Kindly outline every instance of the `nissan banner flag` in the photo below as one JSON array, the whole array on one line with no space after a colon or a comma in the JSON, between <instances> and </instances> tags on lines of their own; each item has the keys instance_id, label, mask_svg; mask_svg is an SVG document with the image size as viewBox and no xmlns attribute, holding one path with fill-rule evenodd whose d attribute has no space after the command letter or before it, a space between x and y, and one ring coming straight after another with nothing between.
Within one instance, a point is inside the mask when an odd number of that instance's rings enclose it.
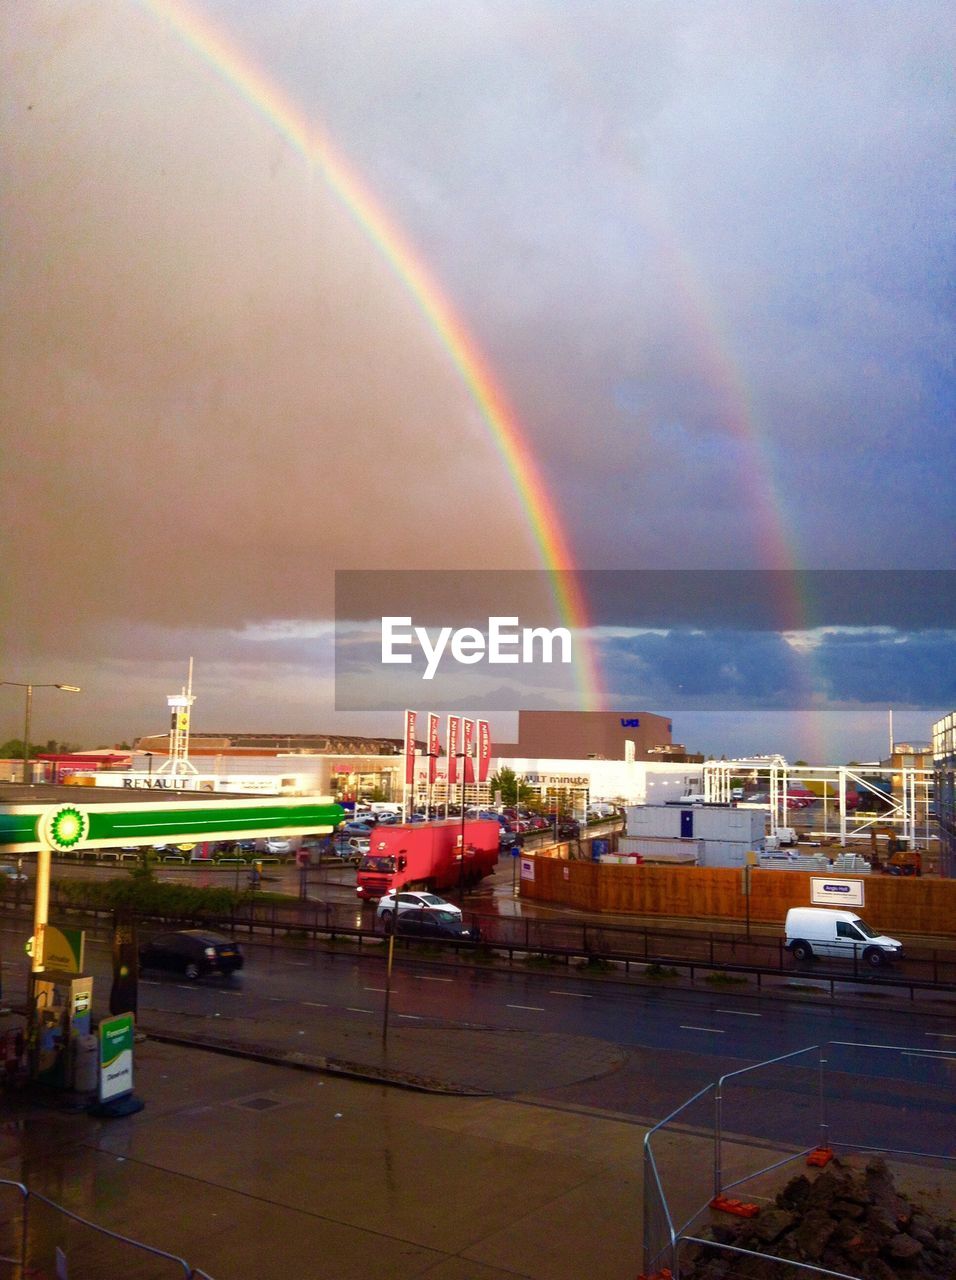
<instances>
[{"instance_id":1,"label":"nissan banner flag","mask_svg":"<svg viewBox=\"0 0 956 1280\"><path fill-rule=\"evenodd\" d=\"M427 748L429 760L428 765L428 779L429 785L433 785L436 779L438 758L440 749L439 734L439 728L440 720L438 714L428 713L428 743Z\"/></svg>"},{"instance_id":2,"label":"nissan banner flag","mask_svg":"<svg viewBox=\"0 0 956 1280\"><path fill-rule=\"evenodd\" d=\"M487 781L490 765L491 751L490 724L486 721L480 719L477 723L478 735L478 780L481 784Z\"/></svg>"},{"instance_id":3,"label":"nissan banner flag","mask_svg":"<svg viewBox=\"0 0 956 1280\"><path fill-rule=\"evenodd\" d=\"M449 716L447 720L447 755L448 759L447 772L448 786L457 785L458 777L458 761L460 720L459 716Z\"/></svg>"},{"instance_id":4,"label":"nissan banner flag","mask_svg":"<svg viewBox=\"0 0 956 1280\"><path fill-rule=\"evenodd\" d=\"M463 719L463 741L462 750L464 755L462 780L464 785L473 785L475 780L473 753L474 749L474 738L475 722L469 719Z\"/></svg>"},{"instance_id":5,"label":"nissan banner flag","mask_svg":"<svg viewBox=\"0 0 956 1280\"><path fill-rule=\"evenodd\" d=\"M405 717L404 753L405 757L405 785L413 785L415 779L414 770L415 766L416 732L417 712L406 709Z\"/></svg>"}]
</instances>

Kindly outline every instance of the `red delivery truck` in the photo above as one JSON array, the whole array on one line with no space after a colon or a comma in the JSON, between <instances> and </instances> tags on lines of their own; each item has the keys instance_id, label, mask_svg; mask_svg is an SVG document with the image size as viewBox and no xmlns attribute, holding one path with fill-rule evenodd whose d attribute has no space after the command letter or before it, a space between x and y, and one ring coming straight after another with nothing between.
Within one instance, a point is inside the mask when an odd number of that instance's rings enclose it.
<instances>
[{"instance_id":1,"label":"red delivery truck","mask_svg":"<svg viewBox=\"0 0 956 1280\"><path fill-rule=\"evenodd\" d=\"M488 819L465 820L463 827L459 817L416 824L380 826L371 833L369 852L363 856L357 874L357 893L363 899L375 899L394 888L423 888L436 891L472 885L494 871L499 855L499 823ZM461 845L464 831L464 858L462 862Z\"/></svg>"}]
</instances>

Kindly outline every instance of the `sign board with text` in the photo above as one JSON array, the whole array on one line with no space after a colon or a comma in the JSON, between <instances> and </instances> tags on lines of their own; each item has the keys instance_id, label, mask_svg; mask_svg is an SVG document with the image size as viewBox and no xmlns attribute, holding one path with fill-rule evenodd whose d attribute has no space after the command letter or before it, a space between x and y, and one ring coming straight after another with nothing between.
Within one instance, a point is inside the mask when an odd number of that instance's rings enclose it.
<instances>
[{"instance_id":1,"label":"sign board with text","mask_svg":"<svg viewBox=\"0 0 956 1280\"><path fill-rule=\"evenodd\" d=\"M864 907L864 881L860 879L849 879L812 876L811 881L811 902L815 905L822 905L839 908Z\"/></svg>"},{"instance_id":2,"label":"sign board with text","mask_svg":"<svg viewBox=\"0 0 956 1280\"><path fill-rule=\"evenodd\" d=\"M134 1017L130 1012L101 1020L99 1026L99 1080L98 1095L101 1103L133 1092Z\"/></svg>"}]
</instances>

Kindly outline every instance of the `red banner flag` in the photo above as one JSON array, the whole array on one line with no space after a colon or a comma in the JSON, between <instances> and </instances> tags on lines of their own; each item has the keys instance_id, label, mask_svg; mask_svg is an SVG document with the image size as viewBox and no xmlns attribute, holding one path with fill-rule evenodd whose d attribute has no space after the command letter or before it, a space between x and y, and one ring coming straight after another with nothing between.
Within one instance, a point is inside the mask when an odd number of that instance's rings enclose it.
<instances>
[{"instance_id":1,"label":"red banner flag","mask_svg":"<svg viewBox=\"0 0 956 1280\"><path fill-rule=\"evenodd\" d=\"M448 760L447 771L447 779L449 786L458 784L458 761L460 722L459 716L448 716L447 723L447 756Z\"/></svg>"},{"instance_id":2,"label":"red banner flag","mask_svg":"<svg viewBox=\"0 0 956 1280\"><path fill-rule=\"evenodd\" d=\"M478 735L478 780L481 784L487 781L490 766L491 750L490 724L486 721L480 719L477 723Z\"/></svg>"},{"instance_id":3,"label":"red banner flag","mask_svg":"<svg viewBox=\"0 0 956 1280\"><path fill-rule=\"evenodd\" d=\"M465 785L474 785L475 778L473 753L474 749L474 740L475 722L469 719L463 719L463 741L462 750L464 755L462 780Z\"/></svg>"},{"instance_id":4,"label":"red banner flag","mask_svg":"<svg viewBox=\"0 0 956 1280\"><path fill-rule=\"evenodd\" d=\"M428 781L431 786L436 781L438 758L440 749L439 734L439 728L440 720L438 714L428 713Z\"/></svg>"},{"instance_id":5,"label":"red banner flag","mask_svg":"<svg viewBox=\"0 0 956 1280\"><path fill-rule=\"evenodd\" d=\"M405 760L405 785L413 785L415 778L415 759L417 712L406 709L405 716L404 750Z\"/></svg>"}]
</instances>

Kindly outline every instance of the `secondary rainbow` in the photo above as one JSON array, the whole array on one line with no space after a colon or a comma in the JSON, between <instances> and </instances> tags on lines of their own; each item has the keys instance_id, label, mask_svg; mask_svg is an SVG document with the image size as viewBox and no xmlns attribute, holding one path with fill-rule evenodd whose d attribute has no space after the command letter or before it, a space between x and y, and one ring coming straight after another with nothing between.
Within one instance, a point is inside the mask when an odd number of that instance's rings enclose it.
<instances>
[{"instance_id":1,"label":"secondary rainbow","mask_svg":"<svg viewBox=\"0 0 956 1280\"><path fill-rule=\"evenodd\" d=\"M485 423L508 472L526 515L543 566L550 574L556 604L565 624L575 631L575 672L583 707L595 710L603 705L603 690L593 647L587 635L588 619L569 544L555 505L525 437L503 391L497 386L468 332L443 297L437 283L354 171L347 166L321 131L255 65L203 16L177 0L139 0L140 6L168 25L220 79L225 81L254 107L311 164L317 165L327 183L402 281L446 350Z\"/></svg>"}]
</instances>

